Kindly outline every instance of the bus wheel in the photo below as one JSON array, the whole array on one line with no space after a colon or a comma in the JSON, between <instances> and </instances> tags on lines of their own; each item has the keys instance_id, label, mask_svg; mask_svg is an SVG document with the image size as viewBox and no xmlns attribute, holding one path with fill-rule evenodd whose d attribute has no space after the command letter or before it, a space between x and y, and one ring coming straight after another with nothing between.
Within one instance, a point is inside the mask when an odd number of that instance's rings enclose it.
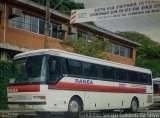
<instances>
[{"instance_id":1,"label":"bus wheel","mask_svg":"<svg viewBox=\"0 0 160 118\"><path fill-rule=\"evenodd\" d=\"M71 118L75 118L78 117L79 114L82 110L82 108L80 100L75 98L72 98L69 103L68 107L68 111L67 115Z\"/></svg>"},{"instance_id":2,"label":"bus wheel","mask_svg":"<svg viewBox=\"0 0 160 118\"><path fill-rule=\"evenodd\" d=\"M68 110L69 112L73 113L77 113L81 111L81 107L80 102L76 99L71 99L69 103Z\"/></svg>"},{"instance_id":3,"label":"bus wheel","mask_svg":"<svg viewBox=\"0 0 160 118\"><path fill-rule=\"evenodd\" d=\"M136 98L133 98L131 102L131 110L130 108L131 112L137 112L139 106L138 101Z\"/></svg>"}]
</instances>

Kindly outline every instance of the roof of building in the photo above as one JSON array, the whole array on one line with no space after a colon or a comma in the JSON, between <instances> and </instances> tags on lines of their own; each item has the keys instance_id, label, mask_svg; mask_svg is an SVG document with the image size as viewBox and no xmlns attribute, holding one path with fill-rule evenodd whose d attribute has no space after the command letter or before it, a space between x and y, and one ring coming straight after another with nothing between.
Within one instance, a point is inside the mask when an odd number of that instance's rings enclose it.
<instances>
[{"instance_id":1,"label":"roof of building","mask_svg":"<svg viewBox=\"0 0 160 118\"><path fill-rule=\"evenodd\" d=\"M136 46L140 46L142 45L138 43L133 41L129 40L126 38L120 36L115 33L105 29L103 29L94 25L87 23L77 23L81 25L97 31L99 32L115 38L121 40L122 40ZM41 9L39 10L45 11L46 7L38 4L29 0L15 0L12 2L19 4L24 4L34 8ZM70 19L71 18L67 15L56 10L52 9L50 9L50 12L55 15L55 16L60 17L68 21L69 24Z\"/></svg>"}]
</instances>

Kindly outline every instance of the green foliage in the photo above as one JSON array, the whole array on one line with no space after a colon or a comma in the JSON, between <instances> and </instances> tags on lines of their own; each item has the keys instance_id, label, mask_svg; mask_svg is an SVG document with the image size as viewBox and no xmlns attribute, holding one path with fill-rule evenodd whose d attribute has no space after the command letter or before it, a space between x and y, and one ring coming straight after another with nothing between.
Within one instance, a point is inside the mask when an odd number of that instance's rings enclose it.
<instances>
[{"instance_id":1,"label":"green foliage","mask_svg":"<svg viewBox=\"0 0 160 118\"><path fill-rule=\"evenodd\" d=\"M103 41L105 40L100 40L95 38L91 40L88 41L82 38L78 38L80 39L71 40L67 40L67 41L62 43L62 44L66 44L72 47L73 47L73 48L76 54L77 53L85 55L99 58L103 58L102 53L102 52L107 51L108 42L107 40Z\"/></svg>"},{"instance_id":2,"label":"green foliage","mask_svg":"<svg viewBox=\"0 0 160 118\"><path fill-rule=\"evenodd\" d=\"M123 37L124 37L133 41L135 41L141 44L142 46L139 47L137 51L136 66L147 68L152 70L153 74L153 77L160 77L160 43L156 42L152 40L148 37L142 34L135 32L119 32L118 34Z\"/></svg>"},{"instance_id":3,"label":"green foliage","mask_svg":"<svg viewBox=\"0 0 160 118\"><path fill-rule=\"evenodd\" d=\"M63 13L70 15L71 11L71 10L78 9L83 9L84 8L84 4L82 3L76 3L72 0L63 0L63 2L55 9ZM50 6L51 8L55 8L55 6L61 1L59 0L50 0ZM39 4L44 5L45 5L45 0L31 0Z\"/></svg>"},{"instance_id":4,"label":"green foliage","mask_svg":"<svg viewBox=\"0 0 160 118\"><path fill-rule=\"evenodd\" d=\"M13 73L12 69L13 71L12 66L13 68L12 64L13 65L11 61L0 61L0 109L7 109L8 108L7 101L7 89L6 88L9 82L9 80L12 76L13 74L12 71Z\"/></svg>"}]
</instances>

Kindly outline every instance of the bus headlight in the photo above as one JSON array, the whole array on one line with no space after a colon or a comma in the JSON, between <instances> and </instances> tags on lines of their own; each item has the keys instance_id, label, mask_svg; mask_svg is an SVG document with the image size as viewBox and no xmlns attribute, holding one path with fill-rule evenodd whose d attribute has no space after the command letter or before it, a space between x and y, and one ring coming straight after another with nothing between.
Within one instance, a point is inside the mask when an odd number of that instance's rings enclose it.
<instances>
[{"instance_id":1,"label":"bus headlight","mask_svg":"<svg viewBox=\"0 0 160 118\"><path fill-rule=\"evenodd\" d=\"M8 96L8 100L12 100L12 96Z\"/></svg>"}]
</instances>

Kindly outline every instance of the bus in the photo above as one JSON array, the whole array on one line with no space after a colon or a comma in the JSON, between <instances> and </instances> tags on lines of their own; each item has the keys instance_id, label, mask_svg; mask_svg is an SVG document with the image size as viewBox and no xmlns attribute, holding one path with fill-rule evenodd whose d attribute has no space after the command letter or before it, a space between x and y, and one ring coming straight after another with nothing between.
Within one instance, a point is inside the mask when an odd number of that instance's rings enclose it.
<instances>
[{"instance_id":1,"label":"bus","mask_svg":"<svg viewBox=\"0 0 160 118\"><path fill-rule=\"evenodd\" d=\"M56 49L41 49L18 54L14 58L15 71L16 75L15 78L12 78L8 87L7 88L9 109L31 109L37 112L59 112L78 113L82 111L112 110L113 109L127 109L133 112L137 112L138 108L141 108L149 106L153 103L153 95L152 74L150 70L133 66L118 63L82 55L69 52L63 51Z\"/></svg>"},{"instance_id":2,"label":"bus","mask_svg":"<svg viewBox=\"0 0 160 118\"><path fill-rule=\"evenodd\" d=\"M155 107L159 107L160 109L160 78L154 78L153 80L154 94L154 102L153 106Z\"/></svg>"}]
</instances>

